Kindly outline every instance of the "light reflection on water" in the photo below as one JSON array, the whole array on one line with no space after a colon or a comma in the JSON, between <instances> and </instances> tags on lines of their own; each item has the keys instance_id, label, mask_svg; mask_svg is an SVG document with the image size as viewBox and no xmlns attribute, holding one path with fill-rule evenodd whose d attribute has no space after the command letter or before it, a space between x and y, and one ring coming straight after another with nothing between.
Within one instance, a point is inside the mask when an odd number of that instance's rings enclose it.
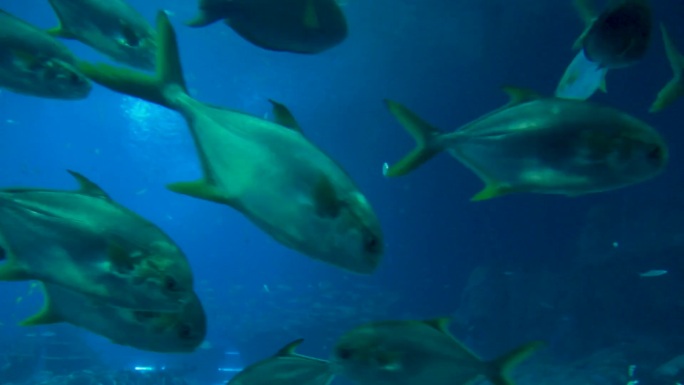
<instances>
[{"instance_id":1,"label":"light reflection on water","mask_svg":"<svg viewBox=\"0 0 684 385\"><path fill-rule=\"evenodd\" d=\"M123 115L128 119L126 130L128 137L124 145L130 152L133 158L141 163L141 169L158 176L173 174L178 175L192 174L197 171L198 165L193 145L184 119L176 112L155 104L134 97L124 96L120 105Z\"/></svg>"}]
</instances>

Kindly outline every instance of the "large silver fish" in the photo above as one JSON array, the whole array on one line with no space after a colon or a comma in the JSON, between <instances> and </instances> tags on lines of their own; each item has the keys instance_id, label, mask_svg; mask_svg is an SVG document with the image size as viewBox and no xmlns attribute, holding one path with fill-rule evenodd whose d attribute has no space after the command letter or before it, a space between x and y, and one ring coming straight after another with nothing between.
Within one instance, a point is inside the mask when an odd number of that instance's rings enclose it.
<instances>
[{"instance_id":1,"label":"large silver fish","mask_svg":"<svg viewBox=\"0 0 684 385\"><path fill-rule=\"evenodd\" d=\"M47 31L55 36L78 40L107 55L117 61L136 67L144 69L153 69L155 64L155 56L156 49L155 32L148 22L131 6L123 0L48 0L58 16L60 25Z\"/></svg>"},{"instance_id":2,"label":"large silver fish","mask_svg":"<svg viewBox=\"0 0 684 385\"><path fill-rule=\"evenodd\" d=\"M388 108L417 141L416 149L396 164L384 170L386 176L398 176L408 173L445 149L474 172L485 184L485 188L471 199L477 201L517 192L527 192L573 196L616 189L647 180L659 174L664 168L668 159L668 151L665 142L655 129L639 119L615 109L584 101L555 98L542 98L530 92L508 89L512 97L511 103L479 118L449 134L442 133L407 108L393 101L387 101Z\"/></svg>"},{"instance_id":3,"label":"large silver fish","mask_svg":"<svg viewBox=\"0 0 684 385\"><path fill-rule=\"evenodd\" d=\"M75 64L76 59L66 46L45 32L22 20L0 9L0 87L17 93L47 98L66 99L82 99L88 96L92 87L91 82L76 69Z\"/></svg>"},{"instance_id":4,"label":"large silver fish","mask_svg":"<svg viewBox=\"0 0 684 385\"><path fill-rule=\"evenodd\" d=\"M350 177L340 166L305 137L287 109L275 102L276 112L282 125L234 110L205 104L188 95L183 76L176 43L175 33L165 13L160 12L157 19L159 44L157 77L152 77L136 72L104 65L79 64L80 69L94 81L114 90L145 99L177 111L186 119L195 143L203 171L202 178L193 182L175 183L169 186L172 191L228 205L239 211L279 242L308 256L354 272L369 274L377 268L383 252L383 238L378 220L371 206Z\"/></svg>"},{"instance_id":5,"label":"large silver fish","mask_svg":"<svg viewBox=\"0 0 684 385\"><path fill-rule=\"evenodd\" d=\"M76 191L14 188L0 190L0 232L6 260L0 266L0 280L39 280L76 291L115 306L139 310L176 312L193 296L193 278L190 265L180 248L158 227L112 200L103 190L80 174L70 171L82 187Z\"/></svg>"},{"instance_id":6,"label":"large silver fish","mask_svg":"<svg viewBox=\"0 0 684 385\"><path fill-rule=\"evenodd\" d=\"M22 327L66 322L104 337L117 344L133 347L141 350L165 353L190 353L202 344L206 335L206 316L199 298L193 293L187 304L178 312L166 313L133 310L113 306L78 292L70 290L58 285L43 283L44 293L44 306L38 313L21 322Z\"/></svg>"},{"instance_id":7,"label":"large silver fish","mask_svg":"<svg viewBox=\"0 0 684 385\"><path fill-rule=\"evenodd\" d=\"M187 23L191 27L202 27L223 19L225 23L243 38L255 45L268 50L310 54L322 52L339 44L347 37L347 23L343 12L338 4L333 0L199 0L199 15Z\"/></svg>"},{"instance_id":8,"label":"large silver fish","mask_svg":"<svg viewBox=\"0 0 684 385\"><path fill-rule=\"evenodd\" d=\"M491 361L483 360L452 336L448 331L449 318L441 318L432 320L418 321L411 320L374 322L354 328L339 338L334 348L331 362L334 372L355 382L359 385L467 385L483 376L496 385L513 385L508 374L514 367L545 344L536 341L521 346L506 354Z\"/></svg>"}]
</instances>

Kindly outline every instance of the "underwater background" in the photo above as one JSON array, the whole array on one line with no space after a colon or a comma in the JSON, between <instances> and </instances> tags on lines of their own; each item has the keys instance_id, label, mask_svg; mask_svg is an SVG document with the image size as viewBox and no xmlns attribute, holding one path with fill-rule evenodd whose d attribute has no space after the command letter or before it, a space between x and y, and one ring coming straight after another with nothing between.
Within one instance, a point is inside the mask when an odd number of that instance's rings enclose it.
<instances>
[{"instance_id":1,"label":"underwater background","mask_svg":"<svg viewBox=\"0 0 684 385\"><path fill-rule=\"evenodd\" d=\"M130 0L131 4L151 22L159 9L167 10L176 29L183 66L191 94L203 101L270 117L269 98L288 104L309 139L337 160L352 176L378 213L386 240L385 258L373 276L356 275L312 260L280 245L237 212L225 206L171 193L163 187L170 182L196 179L201 171L186 124L176 112L95 85L89 98L78 101L44 99L0 91L0 185L74 189L75 183L65 170L72 169L89 177L117 201L158 225L180 245L192 264L196 290L206 309L209 326L206 343L192 354L156 354L116 345L101 337L67 324L20 328L16 323L39 310L44 299L31 282L3 282L0 300L0 384L26 383L54 359L66 371L105 367L112 370L173 369L190 383L213 384L229 379L234 370L265 357L297 337L306 339L298 352L325 358L338 335L360 323L388 318L411 319L453 316L452 334L484 357L491 357L531 339L546 340L549 346L515 370L516 383L624 384L636 379L643 384L673 384L684 381L684 357L673 364L671 360L684 354L684 197L682 100L660 114L648 114L648 106L671 74L659 35L655 34L647 55L638 65L608 73L608 93L598 93L592 98L644 119L658 129L670 146L670 162L662 176L619 190L573 198L535 194L516 194L483 202L469 202L482 183L466 168L445 153L407 177L388 179L382 176L382 164L400 159L414 144L381 102L388 97L405 104L436 126L449 131L506 103L503 85L513 85L551 93L574 53L571 47L583 27L569 1L533 0L349 0L342 6L349 24L349 37L334 49L312 56L260 50L220 24L193 30L180 24L196 12L195 1ZM56 25L56 18L46 0L0 1L0 8L44 29ZM653 0L654 20L666 23L673 38L684 43L684 3L678 0ZM80 42L63 41L78 57L90 61L109 60ZM666 269L667 274L646 278L640 273Z\"/></svg>"}]
</instances>

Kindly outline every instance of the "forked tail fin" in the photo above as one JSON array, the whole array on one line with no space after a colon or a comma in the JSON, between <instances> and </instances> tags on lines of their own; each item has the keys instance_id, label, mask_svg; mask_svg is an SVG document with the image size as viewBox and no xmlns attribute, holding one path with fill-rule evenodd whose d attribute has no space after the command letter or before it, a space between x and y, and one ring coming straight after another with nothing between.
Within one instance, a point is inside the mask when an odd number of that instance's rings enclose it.
<instances>
[{"instance_id":1,"label":"forked tail fin","mask_svg":"<svg viewBox=\"0 0 684 385\"><path fill-rule=\"evenodd\" d=\"M183 75L177 44L176 34L165 12L159 11L157 17L157 37L156 72L153 76L140 71L103 64L93 64L82 61L78 63L79 70L95 82L115 91L140 98L175 110L175 101L178 96L187 93L187 89Z\"/></svg>"},{"instance_id":2,"label":"forked tail fin","mask_svg":"<svg viewBox=\"0 0 684 385\"><path fill-rule=\"evenodd\" d=\"M385 100L386 105L390 111L397 119L402 126L412 135L416 142L416 147L406 156L392 166L385 165L383 173L387 177L401 176L409 173L423 164L442 151L443 149L439 139L442 134L439 130L423 120L417 115L404 106L396 102L389 100Z\"/></svg>"}]
</instances>

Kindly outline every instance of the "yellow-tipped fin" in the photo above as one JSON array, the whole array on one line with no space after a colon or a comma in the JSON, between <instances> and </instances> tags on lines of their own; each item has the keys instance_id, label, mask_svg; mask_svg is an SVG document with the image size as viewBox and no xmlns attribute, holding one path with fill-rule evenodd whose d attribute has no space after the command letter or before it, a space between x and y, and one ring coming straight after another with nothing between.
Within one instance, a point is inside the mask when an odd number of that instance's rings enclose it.
<instances>
[{"instance_id":1,"label":"yellow-tipped fin","mask_svg":"<svg viewBox=\"0 0 684 385\"><path fill-rule=\"evenodd\" d=\"M176 35L165 11L159 11L157 15L157 29L156 76L151 76L145 73L129 69L102 64L96 65L82 61L78 61L78 68L81 72L94 81L108 88L121 93L133 96L173 109L175 108L175 99L179 92L187 95L187 88L183 76L177 44Z\"/></svg>"},{"instance_id":2,"label":"yellow-tipped fin","mask_svg":"<svg viewBox=\"0 0 684 385\"><path fill-rule=\"evenodd\" d=\"M472 202L487 200L509 194L516 192L518 191L510 186L491 181L487 183L485 187L479 192L471 198Z\"/></svg>"},{"instance_id":3,"label":"yellow-tipped fin","mask_svg":"<svg viewBox=\"0 0 684 385\"><path fill-rule=\"evenodd\" d=\"M412 136L416 142L416 147L409 154L393 165L385 167L384 171L384 175L388 177L393 177L407 174L414 170L429 160L443 150L443 147L439 140L442 134L439 130L423 120L417 115L404 106L391 100L385 100L386 106L399 122Z\"/></svg>"},{"instance_id":4,"label":"yellow-tipped fin","mask_svg":"<svg viewBox=\"0 0 684 385\"><path fill-rule=\"evenodd\" d=\"M25 319L18 324L21 326L33 326L51 324L59 323L64 321L61 316L57 313L52 302L51 298L43 286L44 298L44 304L42 309L37 313Z\"/></svg>"},{"instance_id":5,"label":"yellow-tipped fin","mask_svg":"<svg viewBox=\"0 0 684 385\"><path fill-rule=\"evenodd\" d=\"M294 130L298 132L303 133L301 128L294 116L288 108L283 104L278 102L271 99L267 99L272 105L272 110L274 117L274 121L278 124L283 126Z\"/></svg>"},{"instance_id":6,"label":"yellow-tipped fin","mask_svg":"<svg viewBox=\"0 0 684 385\"><path fill-rule=\"evenodd\" d=\"M449 329L451 322L451 317L440 317L422 321L429 326L447 335L451 336Z\"/></svg>"},{"instance_id":7,"label":"yellow-tipped fin","mask_svg":"<svg viewBox=\"0 0 684 385\"><path fill-rule=\"evenodd\" d=\"M673 74L673 78L668 82L658 94L649 111L652 113L658 112L664 109L674 102L678 98L684 94L684 81L682 76L684 71L684 58L675 45L668 33L663 22L660 27L667 57L669 61Z\"/></svg>"},{"instance_id":8,"label":"yellow-tipped fin","mask_svg":"<svg viewBox=\"0 0 684 385\"><path fill-rule=\"evenodd\" d=\"M67 39L76 39L76 36L71 33L65 29L64 29L62 25L61 24L57 26L46 30L47 33L54 37L57 37Z\"/></svg>"},{"instance_id":9,"label":"yellow-tipped fin","mask_svg":"<svg viewBox=\"0 0 684 385\"><path fill-rule=\"evenodd\" d=\"M526 88L511 86L503 86L502 89L509 97L509 101L504 107L510 107L536 100L544 98L544 96L536 91Z\"/></svg>"},{"instance_id":10,"label":"yellow-tipped fin","mask_svg":"<svg viewBox=\"0 0 684 385\"><path fill-rule=\"evenodd\" d=\"M303 337L293 341L289 343L279 350L275 355L276 357L297 355L296 354L296 348L304 341Z\"/></svg>"},{"instance_id":11,"label":"yellow-tipped fin","mask_svg":"<svg viewBox=\"0 0 684 385\"><path fill-rule=\"evenodd\" d=\"M79 192L87 195L104 198L104 199L111 200L111 199L105 191L96 184L81 174L77 172L70 170L66 171L76 179L80 186Z\"/></svg>"},{"instance_id":12,"label":"yellow-tipped fin","mask_svg":"<svg viewBox=\"0 0 684 385\"><path fill-rule=\"evenodd\" d=\"M172 183L167 185L168 190L181 194L191 196L196 198L210 201L218 203L231 205L232 201L220 193L222 192L202 179L197 181L183 182Z\"/></svg>"},{"instance_id":13,"label":"yellow-tipped fin","mask_svg":"<svg viewBox=\"0 0 684 385\"><path fill-rule=\"evenodd\" d=\"M581 34L576 40L573 44L573 50L578 50L583 47L584 41L588 34L594 21L599 15L598 11L596 11L594 4L592 0L575 0L573 3L576 11L585 24L585 28Z\"/></svg>"},{"instance_id":14,"label":"yellow-tipped fin","mask_svg":"<svg viewBox=\"0 0 684 385\"><path fill-rule=\"evenodd\" d=\"M606 74L607 76L608 71L604 71L603 76L602 74L601 81L599 86L599 90L603 92L603 93L607 93Z\"/></svg>"},{"instance_id":15,"label":"yellow-tipped fin","mask_svg":"<svg viewBox=\"0 0 684 385\"><path fill-rule=\"evenodd\" d=\"M514 367L518 365L536 351L545 346L545 343L541 341L535 341L523 345L500 357L488 363L488 369L486 375L489 380L495 385L514 385L510 377L510 373Z\"/></svg>"}]
</instances>

